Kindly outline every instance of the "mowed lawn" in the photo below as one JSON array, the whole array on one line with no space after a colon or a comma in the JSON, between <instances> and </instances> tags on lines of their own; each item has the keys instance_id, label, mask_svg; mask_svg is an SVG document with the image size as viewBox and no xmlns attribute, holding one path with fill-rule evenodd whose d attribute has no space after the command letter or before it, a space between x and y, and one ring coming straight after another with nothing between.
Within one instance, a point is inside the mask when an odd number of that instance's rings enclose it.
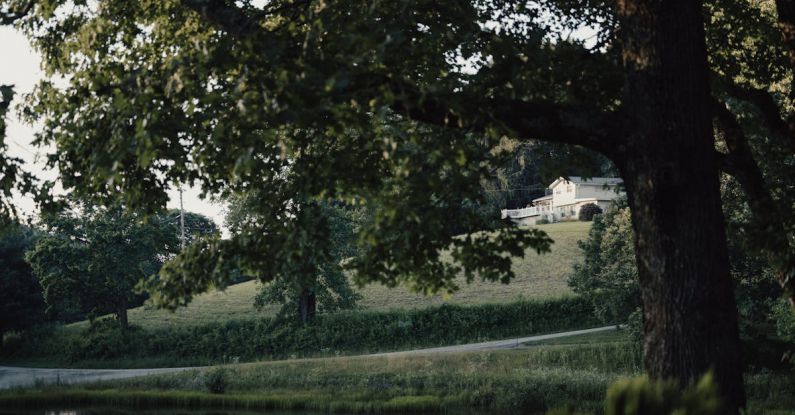
<instances>
[{"instance_id":1,"label":"mowed lawn","mask_svg":"<svg viewBox=\"0 0 795 415\"><path fill-rule=\"evenodd\" d=\"M425 307L447 303L454 304L472 304L510 302L522 299L540 299L564 296L571 293L566 281L574 263L578 262L582 256L576 241L585 239L590 226L590 222L568 222L537 226L549 234L555 241L550 254L538 255L530 249L523 258L515 260L513 266L517 278L507 285L496 282L474 281L470 284L461 282L459 291L449 296L426 296L412 292L404 287L388 288L379 284L371 284L358 290L363 297L358 306L367 310L383 310ZM146 328L161 328L175 326L201 325L206 323L267 317L272 315L278 310L278 306L270 306L258 312L253 306L254 297L261 285L255 280L228 287L225 291L210 292L199 296L189 305L174 312L141 307L130 310L129 318L131 323ZM70 326L82 326L87 323L76 323Z\"/></svg>"}]
</instances>

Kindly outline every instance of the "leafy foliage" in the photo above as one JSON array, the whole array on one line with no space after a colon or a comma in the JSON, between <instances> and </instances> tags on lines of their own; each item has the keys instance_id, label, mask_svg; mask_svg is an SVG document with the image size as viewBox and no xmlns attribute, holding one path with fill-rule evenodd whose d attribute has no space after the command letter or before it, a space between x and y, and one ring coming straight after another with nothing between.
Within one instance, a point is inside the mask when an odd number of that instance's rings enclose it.
<instances>
[{"instance_id":1,"label":"leafy foliage","mask_svg":"<svg viewBox=\"0 0 795 415\"><path fill-rule=\"evenodd\" d=\"M307 264L296 270L300 272L306 269L307 275L291 274L274 276L272 281L263 286L255 299L255 305L260 308L268 304L274 303L282 305L280 315L300 316L304 322L314 315L316 306L322 312L334 311L354 308L361 295L354 292L342 267L342 262L355 254L354 228L363 221L363 210L323 203L318 209L313 209L312 214L322 215L325 220L317 225L324 224L329 227L327 232L330 237L329 246L320 243L310 245L310 249L315 249L321 252L326 249L330 250L327 256L318 255L312 258L320 258L313 264L315 268L304 268ZM301 307L311 307L311 310L302 310ZM310 314L302 317L301 312ZM269 270L263 270L266 274Z\"/></svg>"},{"instance_id":2,"label":"leafy foliage","mask_svg":"<svg viewBox=\"0 0 795 415\"><path fill-rule=\"evenodd\" d=\"M708 373L701 378L696 385L683 390L673 381L651 381L647 378L643 377L630 380L621 380L611 385L608 389L606 403L606 415L671 415L675 414L688 415L716 415L724 413L724 408L718 391L718 387L714 381L712 375Z\"/></svg>"},{"instance_id":3,"label":"leafy foliage","mask_svg":"<svg viewBox=\"0 0 795 415\"><path fill-rule=\"evenodd\" d=\"M227 389L229 381L228 378L229 374L226 368L214 368L206 371L204 374L204 384L209 392L215 394L223 394Z\"/></svg>"},{"instance_id":4,"label":"leafy foliage","mask_svg":"<svg viewBox=\"0 0 795 415\"><path fill-rule=\"evenodd\" d=\"M185 245L189 245L197 240L201 238L220 235L220 230L213 220L202 214L186 211L184 212L185 238ZM176 229L179 235L181 234L180 211L177 209L172 209L161 215L158 219L165 221Z\"/></svg>"},{"instance_id":5,"label":"leafy foliage","mask_svg":"<svg viewBox=\"0 0 795 415\"><path fill-rule=\"evenodd\" d=\"M120 207L103 208L85 205L78 210L69 211L47 220L45 233L26 257L44 288L44 297L51 311L56 310L65 303L73 302L77 308L92 318L111 312L117 314L123 326L126 326L126 309L140 300L133 288L143 278L157 273L164 262L178 252L179 243L177 227L168 218L156 217L145 220L142 216L126 212Z\"/></svg>"},{"instance_id":6,"label":"leafy foliage","mask_svg":"<svg viewBox=\"0 0 795 415\"><path fill-rule=\"evenodd\" d=\"M584 204L580 209L579 214L579 220L584 221L592 221L595 215L602 213L602 209L597 205L592 203Z\"/></svg>"},{"instance_id":7,"label":"leafy foliage","mask_svg":"<svg viewBox=\"0 0 795 415\"><path fill-rule=\"evenodd\" d=\"M625 200L618 200L604 214L595 216L587 240L578 243L584 255L583 263L575 266L569 284L573 290L591 300L597 315L605 322L624 322L632 312L640 307L640 292L637 280L637 271L632 243L634 236L629 211Z\"/></svg>"},{"instance_id":8,"label":"leafy foliage","mask_svg":"<svg viewBox=\"0 0 795 415\"><path fill-rule=\"evenodd\" d=\"M784 339L790 341L795 341L795 312L788 306L784 300L780 300L774 307L774 313L777 324L777 331L779 336ZM795 355L790 357L795 361Z\"/></svg>"},{"instance_id":9,"label":"leafy foliage","mask_svg":"<svg viewBox=\"0 0 795 415\"><path fill-rule=\"evenodd\" d=\"M792 60L792 46L782 41L782 29L787 12L777 9L778 2L762 2L715 0L706 3L711 19L706 31L713 72L714 94L725 102L725 106L736 115L736 123L731 127L718 129L718 148L726 153L726 171L736 179L731 181L734 194L729 206L725 206L726 194L724 189L724 212L728 218L740 214L744 216L741 220L734 220L732 233L741 236L739 245L749 256L763 260L781 285L795 284L795 217L792 213L795 202L795 147L792 138L793 103Z\"/></svg>"},{"instance_id":10,"label":"leafy foliage","mask_svg":"<svg viewBox=\"0 0 795 415\"><path fill-rule=\"evenodd\" d=\"M628 209L622 200L602 214L595 217L587 240L579 243L584 255L583 263L574 267L574 273L568 282L574 291L594 299L593 304L598 315L605 321L623 321L638 308L640 303L634 254L631 245L634 235ZM776 283L769 265L764 259L759 258L755 250L747 245L751 242L746 232L750 214L736 183L725 177L722 187L723 205L727 220L727 232L729 236L729 251L731 263L731 274L734 280L742 334L749 339L764 340L773 325L771 309L776 303L780 290ZM640 319L639 315L633 320L637 323Z\"/></svg>"},{"instance_id":11,"label":"leafy foliage","mask_svg":"<svg viewBox=\"0 0 795 415\"><path fill-rule=\"evenodd\" d=\"M14 227L10 227L0 232L0 346L2 346L2 334L9 331L26 329L44 321L44 314L45 306L41 291L41 287L30 266L25 261L25 252L33 247L38 237L37 232L31 228L19 225Z\"/></svg>"},{"instance_id":12,"label":"leafy foliage","mask_svg":"<svg viewBox=\"0 0 795 415\"><path fill-rule=\"evenodd\" d=\"M9 226L13 226L18 213L11 201L15 191L25 195L34 193L36 182L35 177L22 169L22 159L7 156L8 148L6 141L6 119L14 94L13 86L0 84L0 229Z\"/></svg>"},{"instance_id":13,"label":"leafy foliage","mask_svg":"<svg viewBox=\"0 0 795 415\"><path fill-rule=\"evenodd\" d=\"M780 294L780 289L774 278L772 267L755 244L755 232L751 209L744 197L737 181L729 177L722 177L721 190L723 209L726 220L729 252L731 261L731 274L736 283L735 290L740 317L741 332L747 337L758 339L766 339L774 324L770 310L776 303Z\"/></svg>"},{"instance_id":14,"label":"leafy foliage","mask_svg":"<svg viewBox=\"0 0 795 415\"><path fill-rule=\"evenodd\" d=\"M48 332L44 329L24 335L13 351L9 349L4 355L16 357L36 357L53 356L70 361L98 359L115 359L156 358L196 362L217 362L232 356L245 360L342 353L392 350L446 345L591 327L598 323L588 302L580 297L555 300L472 306L455 306L447 305L423 309L382 312L368 312L353 310L318 315L309 325L295 320L265 319L208 324L200 326L145 330L133 326L125 332L116 322L106 320L83 333Z\"/></svg>"},{"instance_id":15,"label":"leafy foliage","mask_svg":"<svg viewBox=\"0 0 795 415\"><path fill-rule=\"evenodd\" d=\"M489 176L496 161L490 152L503 130L476 134L418 124L398 114L399 88L412 95L436 88L445 95L463 88L478 96L480 88L510 79L514 87L499 87L500 92L544 86L554 78L554 93L572 101L609 102L611 98L591 93L600 82L621 83L606 70L613 62L596 55L589 64L571 66L560 61L544 70L542 84L533 72L513 73L528 61L563 58L582 50L578 44L559 42L552 48L535 18L498 29L491 36L476 36L478 26L502 14L536 14L517 5L481 3L461 7L425 2L420 7L392 4L377 8L315 5L308 7L288 2L244 31L262 29L263 38L240 39L177 1L135 3L109 1L72 7L55 1L22 23L42 52L48 71L69 74L70 84L64 89L42 82L26 110L31 119L48 119L39 143L54 143L60 150L48 160L64 176L64 187L94 199L121 198L126 205L152 211L163 204L168 183L197 183L210 194L245 193L247 189L267 189L269 202L259 212L269 221L255 231L239 233L232 242L214 242L184 253L163 278L195 280L197 288L161 286L176 297L226 283L222 272L203 279L193 271L222 270L221 259L230 259L232 250L248 256L246 268L262 270L266 262L256 252L278 253L285 237L251 235L305 232L322 239L308 221L281 225L289 200L333 199L362 202L377 208L373 221L361 230L361 240L370 246L354 264L361 278L393 284L403 280L421 291L454 290L453 277L461 267L472 277L503 280L512 276L503 255L516 255L529 245L544 251L550 242L539 233L499 228L500 237L454 238L460 229L484 229L480 215L461 208L463 201L484 204L479 179ZM458 51L483 63L477 50L486 48L496 58L494 69L468 77L449 56ZM440 264L437 257L442 250L458 251L453 264ZM587 82L570 82L583 77L583 69L595 77ZM243 13L257 15L255 6L242 4ZM103 113L104 117L84 117L90 113ZM99 148L114 150L100 154Z\"/></svg>"},{"instance_id":16,"label":"leafy foliage","mask_svg":"<svg viewBox=\"0 0 795 415\"><path fill-rule=\"evenodd\" d=\"M744 178L747 197L771 209L755 209L754 240L789 295L795 300L795 252L792 248L792 155L791 90L780 93L793 67L771 2L729 1L662 3L542 1L533 3L480 0L465 2L367 2L286 0L263 3L196 0L75 2L55 0L41 3L20 24L43 54L45 72L70 80L63 89L43 81L25 109L30 119L44 122L38 143L55 147L48 163L60 171L65 189L95 200L121 199L124 205L151 213L164 205L169 183L198 184L208 194L226 196L255 188L269 192L258 210L266 220L226 241L208 241L183 252L161 275L162 305L173 306L187 302L197 292L230 283L230 263L247 270L278 269L289 260L313 262L309 241L328 241L311 215L297 215L292 204L336 200L373 206L375 218L360 230L361 254L350 263L360 281L376 281L392 286L403 282L422 292L454 291L456 275L504 281L512 279L509 257L521 255L527 247L548 251L550 240L540 232L508 228L487 229L477 213L460 207L487 203L480 186L498 164L493 151L502 137L581 145L608 155L635 184L629 192L649 190L653 197L632 198L636 226L647 226L648 238L656 238L663 206L659 181L674 180L676 186L714 186L719 163ZM731 97L730 83L758 89L774 103L768 115L747 117L734 100L759 108L752 99ZM675 260L685 250L662 249L670 242L696 243L669 230L671 240L637 245L638 256L645 262ZM727 153L714 154L708 107L742 125L724 129ZM701 205L717 218L717 192L672 193L685 195L681 208ZM707 233L717 235L715 280L727 285L726 249L716 220ZM714 327L733 344L706 354L736 361L736 334L733 323ZM694 59L683 66L659 31L693 46ZM715 369L720 382L742 397L739 373L730 373L733 362ZM661 289L687 289L688 285L673 285L672 268L653 267ZM572 31L594 26L596 46L571 37ZM728 288L714 292L722 297L707 313L731 306ZM671 366L663 341L657 372ZM642 60L651 70L638 71L636 52L653 56ZM697 281L712 274L695 271L681 277ZM695 141L681 114L701 131ZM664 16L665 12L688 14L681 22ZM460 229L494 230L460 237ZM671 300L666 296L646 295L647 302ZM692 114L677 107L686 103L700 109ZM441 252L451 252L452 262L439 262ZM691 340L681 345L713 346ZM706 84L711 69L715 87ZM750 52L733 55L747 45ZM761 130L772 134L744 134Z\"/></svg>"}]
</instances>

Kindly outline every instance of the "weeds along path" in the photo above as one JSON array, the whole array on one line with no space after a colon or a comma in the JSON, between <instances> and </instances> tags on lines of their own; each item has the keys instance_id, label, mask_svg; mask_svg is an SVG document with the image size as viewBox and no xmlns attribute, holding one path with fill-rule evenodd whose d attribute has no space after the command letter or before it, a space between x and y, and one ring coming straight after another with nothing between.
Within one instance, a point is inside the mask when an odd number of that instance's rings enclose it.
<instances>
[{"instance_id":1,"label":"weeds along path","mask_svg":"<svg viewBox=\"0 0 795 415\"><path fill-rule=\"evenodd\" d=\"M129 378L159 374L180 372L187 370L202 369L206 367L161 368L139 369L77 369L35 368L0 366L0 389L5 389L50 384L70 384ZM616 326L602 327L580 330L510 339L450 346L363 355L359 357L387 357L447 353L484 351L515 348L520 347L525 343L607 331L616 330Z\"/></svg>"}]
</instances>

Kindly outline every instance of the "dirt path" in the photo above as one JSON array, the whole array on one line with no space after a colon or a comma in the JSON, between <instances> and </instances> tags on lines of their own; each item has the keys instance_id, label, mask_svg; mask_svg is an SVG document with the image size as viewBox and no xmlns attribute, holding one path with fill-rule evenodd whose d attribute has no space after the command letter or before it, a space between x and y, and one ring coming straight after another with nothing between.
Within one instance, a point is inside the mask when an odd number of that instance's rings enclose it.
<instances>
[{"instance_id":1,"label":"dirt path","mask_svg":"<svg viewBox=\"0 0 795 415\"><path fill-rule=\"evenodd\" d=\"M616 330L617 326L607 326L603 327L541 335L510 339L450 346L403 351L372 354L366 356L401 356L431 354L439 353L483 351L501 349L508 349L520 347L525 343L566 337L592 333Z\"/></svg>"},{"instance_id":2,"label":"dirt path","mask_svg":"<svg viewBox=\"0 0 795 415\"><path fill-rule=\"evenodd\" d=\"M68 384L137 377L156 374L171 373L194 369L200 369L203 367L162 368L142 369L53 369L0 366L0 389L30 386L36 384L48 384L59 383ZM461 352L483 351L501 349L507 349L519 347L528 342L538 341L606 331L616 330L616 326L609 326L596 328L495 341L459 345L366 355L374 357L383 356L401 356Z\"/></svg>"},{"instance_id":3,"label":"dirt path","mask_svg":"<svg viewBox=\"0 0 795 415\"><path fill-rule=\"evenodd\" d=\"M119 379L166 373L171 373L197 368L164 368L142 369L57 369L16 367L0 366L0 389L29 386L36 384L68 384L90 382L104 380Z\"/></svg>"}]
</instances>

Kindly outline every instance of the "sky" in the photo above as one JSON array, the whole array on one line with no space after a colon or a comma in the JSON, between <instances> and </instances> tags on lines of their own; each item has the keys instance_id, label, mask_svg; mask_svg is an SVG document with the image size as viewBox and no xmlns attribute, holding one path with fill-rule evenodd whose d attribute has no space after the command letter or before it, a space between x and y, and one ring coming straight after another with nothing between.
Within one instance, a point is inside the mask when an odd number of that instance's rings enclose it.
<instances>
[{"instance_id":1,"label":"sky","mask_svg":"<svg viewBox=\"0 0 795 415\"><path fill-rule=\"evenodd\" d=\"M27 93L31 92L36 83L44 76L40 66L40 58L24 36L9 26L0 26L0 80L0 84L13 84L18 98ZM21 158L25 163L25 169L43 179L55 179L58 175L53 171L46 171L44 164L44 151L31 145L37 127L20 122L12 108L9 115L6 134L6 140L10 156ZM199 188L184 188L183 201L185 210L203 214L213 219L219 226L223 226L223 206L200 198ZM16 197L14 203L21 211L27 214L35 213L34 201L28 197ZM171 199L168 208L179 208L179 190L175 188L168 193Z\"/></svg>"}]
</instances>

